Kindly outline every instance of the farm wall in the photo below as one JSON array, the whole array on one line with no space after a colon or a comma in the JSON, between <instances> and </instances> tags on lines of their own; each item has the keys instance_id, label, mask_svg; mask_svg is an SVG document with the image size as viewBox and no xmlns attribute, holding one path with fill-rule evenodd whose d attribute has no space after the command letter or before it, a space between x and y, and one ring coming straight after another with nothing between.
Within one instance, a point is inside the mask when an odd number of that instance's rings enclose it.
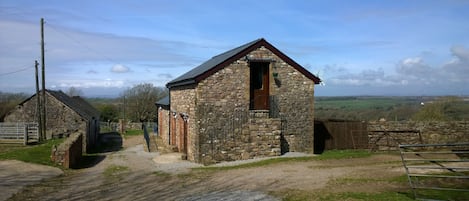
<instances>
[{"instance_id":1,"label":"farm wall","mask_svg":"<svg viewBox=\"0 0 469 201\"><path fill-rule=\"evenodd\" d=\"M425 144L446 143L469 142L469 121L386 121L382 122L378 121L373 122L368 122L368 131L370 147L371 149L380 150L396 150L399 143L400 144Z\"/></svg>"},{"instance_id":2,"label":"farm wall","mask_svg":"<svg viewBox=\"0 0 469 201\"><path fill-rule=\"evenodd\" d=\"M82 152L83 134L79 132L78 132L71 134L65 141L58 146L57 147L53 147L51 153L51 160L57 164L62 166L66 168L74 168L78 167L80 160L82 156Z\"/></svg>"}]
</instances>

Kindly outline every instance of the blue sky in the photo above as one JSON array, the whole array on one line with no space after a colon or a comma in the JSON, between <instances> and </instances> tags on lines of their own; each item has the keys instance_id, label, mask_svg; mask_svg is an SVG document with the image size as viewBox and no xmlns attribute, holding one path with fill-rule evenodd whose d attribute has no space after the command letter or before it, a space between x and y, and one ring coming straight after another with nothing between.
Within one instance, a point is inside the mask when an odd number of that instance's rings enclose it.
<instances>
[{"instance_id":1,"label":"blue sky","mask_svg":"<svg viewBox=\"0 0 469 201\"><path fill-rule=\"evenodd\" d=\"M48 89L65 90L72 86L81 89L86 96L112 97L119 95L122 91L139 83L150 83L163 87L167 82L216 55L243 44L262 37L324 81L324 85L317 85L315 95L321 96L374 95L469 95L469 14L469 1L460 0L351 1L297 1L293 0L251 1L246 0L228 1L161 1L157 0L139 1L116 0L48 1L0 0L0 91L33 93L35 89L34 72L34 60L40 61L40 17L45 18L46 62L46 85Z\"/></svg>"}]
</instances>

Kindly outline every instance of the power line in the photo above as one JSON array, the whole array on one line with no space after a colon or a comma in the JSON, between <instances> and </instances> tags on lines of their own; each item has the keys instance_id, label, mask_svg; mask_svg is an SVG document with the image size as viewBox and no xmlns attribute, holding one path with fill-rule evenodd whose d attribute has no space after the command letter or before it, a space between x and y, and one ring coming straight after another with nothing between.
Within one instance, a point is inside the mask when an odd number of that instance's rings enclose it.
<instances>
[{"instance_id":1,"label":"power line","mask_svg":"<svg viewBox=\"0 0 469 201\"><path fill-rule=\"evenodd\" d=\"M6 73L4 73L0 74L0 76L4 76L20 72L28 70L34 67L30 66L25 68L24 68L14 71Z\"/></svg>"},{"instance_id":2,"label":"power line","mask_svg":"<svg viewBox=\"0 0 469 201\"><path fill-rule=\"evenodd\" d=\"M60 31L56 28L50 24L47 24L49 28L50 28L58 33L62 34L63 35L78 45L83 47L92 52L96 55L110 62L111 63L118 64L121 62L116 62L116 61L102 54L101 54L97 51L92 48L91 48L84 43L77 39L71 36L71 35L64 32Z\"/></svg>"}]
</instances>

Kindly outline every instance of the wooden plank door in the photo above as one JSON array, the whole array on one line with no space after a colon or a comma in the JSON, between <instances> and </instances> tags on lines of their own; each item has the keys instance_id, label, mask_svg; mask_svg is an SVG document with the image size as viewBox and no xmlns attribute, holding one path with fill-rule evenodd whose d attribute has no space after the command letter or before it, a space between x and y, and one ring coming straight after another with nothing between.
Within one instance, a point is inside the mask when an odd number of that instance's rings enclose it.
<instances>
[{"instance_id":1,"label":"wooden plank door","mask_svg":"<svg viewBox=\"0 0 469 201\"><path fill-rule=\"evenodd\" d=\"M269 63L265 62L251 62L250 65L250 109L255 110L269 110Z\"/></svg>"}]
</instances>

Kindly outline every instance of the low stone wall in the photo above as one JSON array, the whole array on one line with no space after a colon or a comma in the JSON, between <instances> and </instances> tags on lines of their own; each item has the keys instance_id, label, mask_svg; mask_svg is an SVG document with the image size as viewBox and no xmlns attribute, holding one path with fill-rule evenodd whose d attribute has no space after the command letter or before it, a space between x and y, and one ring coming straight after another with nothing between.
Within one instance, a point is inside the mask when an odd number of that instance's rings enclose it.
<instances>
[{"instance_id":1,"label":"low stone wall","mask_svg":"<svg viewBox=\"0 0 469 201\"><path fill-rule=\"evenodd\" d=\"M222 161L245 160L260 157L277 156L281 155L281 123L280 119L264 118L251 118L248 123L244 126L240 135L227 134L233 137L223 140L214 140L208 143L202 145L201 150L203 154L201 158L203 164L210 164ZM223 136L223 133L219 134Z\"/></svg>"},{"instance_id":2,"label":"low stone wall","mask_svg":"<svg viewBox=\"0 0 469 201\"><path fill-rule=\"evenodd\" d=\"M397 150L398 144L437 144L446 143L469 142L469 121L387 121L381 122L368 122L368 130L370 149L375 150Z\"/></svg>"},{"instance_id":3,"label":"low stone wall","mask_svg":"<svg viewBox=\"0 0 469 201\"><path fill-rule=\"evenodd\" d=\"M78 132L72 134L62 143L58 146L54 146L52 149L51 154L51 160L57 164L62 166L65 168L73 168L77 167L82 156L82 154L83 134Z\"/></svg>"},{"instance_id":4,"label":"low stone wall","mask_svg":"<svg viewBox=\"0 0 469 201\"><path fill-rule=\"evenodd\" d=\"M119 132L120 130L120 123L116 122L100 122L101 131L102 130L106 131L107 130ZM141 130L142 128L142 123L140 122L129 122L125 123L125 129L128 130ZM150 122L152 127L149 127L150 131L153 131L153 122ZM149 125L148 125L146 126L151 126Z\"/></svg>"}]
</instances>

